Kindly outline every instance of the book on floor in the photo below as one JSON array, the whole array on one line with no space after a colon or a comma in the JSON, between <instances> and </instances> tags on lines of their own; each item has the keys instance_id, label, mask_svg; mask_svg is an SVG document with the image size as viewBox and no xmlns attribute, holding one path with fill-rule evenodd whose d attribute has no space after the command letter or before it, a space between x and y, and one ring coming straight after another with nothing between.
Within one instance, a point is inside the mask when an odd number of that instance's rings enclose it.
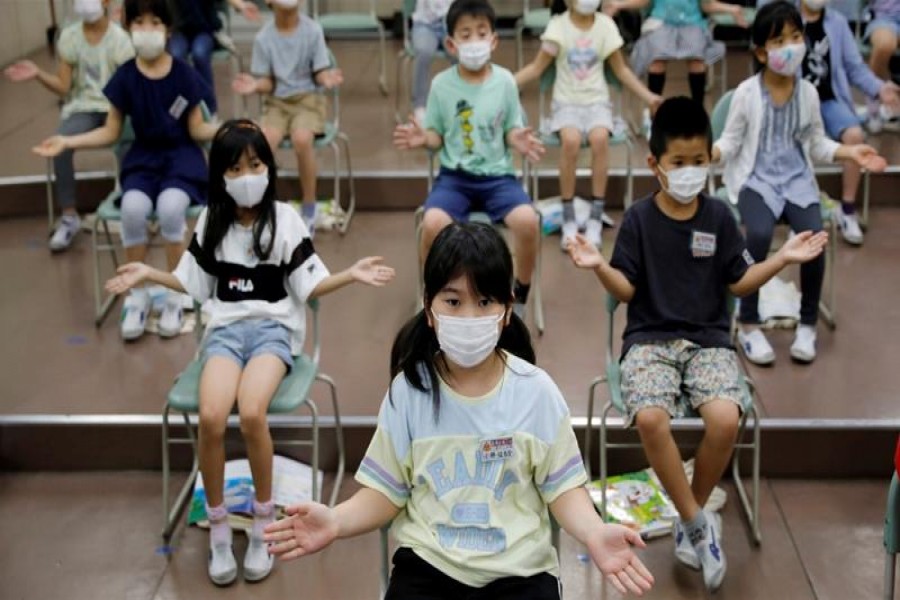
<instances>
[{"instance_id":1,"label":"book on floor","mask_svg":"<svg viewBox=\"0 0 900 600\"><path fill-rule=\"evenodd\" d=\"M673 504L654 475L648 470L608 477L606 482L607 522L617 523L630 527L646 538L650 538L668 535L678 515ZM602 509L602 489L600 480L588 483L588 491L598 510Z\"/></svg>"}]
</instances>

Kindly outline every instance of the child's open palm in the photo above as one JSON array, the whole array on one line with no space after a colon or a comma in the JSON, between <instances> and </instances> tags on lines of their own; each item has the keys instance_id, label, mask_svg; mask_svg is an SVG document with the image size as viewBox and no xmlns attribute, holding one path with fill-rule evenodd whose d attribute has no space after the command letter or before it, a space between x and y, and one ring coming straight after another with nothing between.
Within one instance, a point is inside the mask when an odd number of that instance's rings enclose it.
<instances>
[{"instance_id":1,"label":"child's open palm","mask_svg":"<svg viewBox=\"0 0 900 600\"><path fill-rule=\"evenodd\" d=\"M408 123L396 125L393 135L393 142L395 147L401 150L408 150L423 147L426 143L426 133L423 127L419 124L415 118L411 116Z\"/></svg>"},{"instance_id":2,"label":"child's open palm","mask_svg":"<svg viewBox=\"0 0 900 600\"><path fill-rule=\"evenodd\" d=\"M37 77L39 70L35 63L29 60L24 60L15 63L4 70L4 73L7 78L16 83L21 82L28 81Z\"/></svg>"},{"instance_id":3,"label":"child's open palm","mask_svg":"<svg viewBox=\"0 0 900 600\"><path fill-rule=\"evenodd\" d=\"M255 93L257 89L257 83L255 78L251 75L247 73L238 73L232 81L232 90L241 95L247 95Z\"/></svg>"},{"instance_id":4,"label":"child's open palm","mask_svg":"<svg viewBox=\"0 0 900 600\"><path fill-rule=\"evenodd\" d=\"M604 263L604 258L598 249L581 234L577 234L574 240L569 243L567 250L571 259L576 266L580 268L592 269L597 267Z\"/></svg>"},{"instance_id":5,"label":"child's open palm","mask_svg":"<svg viewBox=\"0 0 900 600\"><path fill-rule=\"evenodd\" d=\"M264 540L270 544L269 553L278 556L283 560L291 560L317 552L328 546L337 538L338 526L334 510L323 504L312 502L287 507L288 517L274 522L265 528Z\"/></svg>"},{"instance_id":6,"label":"child's open palm","mask_svg":"<svg viewBox=\"0 0 900 600\"><path fill-rule=\"evenodd\" d=\"M598 534L588 541L588 550L593 561L597 567L606 577L607 581L623 594L631 593L641 595L652 587L654 580L653 576L633 551L632 546L643 548L645 544L638 533L624 526L608 524L600 528Z\"/></svg>"},{"instance_id":7,"label":"child's open palm","mask_svg":"<svg viewBox=\"0 0 900 600\"><path fill-rule=\"evenodd\" d=\"M858 144L851 147L850 151L852 159L861 167L869 171L877 173L884 171L887 166L887 162L885 158L879 155L875 149L866 144Z\"/></svg>"},{"instance_id":8,"label":"child's open palm","mask_svg":"<svg viewBox=\"0 0 900 600\"><path fill-rule=\"evenodd\" d=\"M44 140L37 146L32 149L32 151L41 156L46 158L50 158L60 155L65 149L65 140L63 136L59 135L55 135Z\"/></svg>"},{"instance_id":9,"label":"child's open palm","mask_svg":"<svg viewBox=\"0 0 900 600\"><path fill-rule=\"evenodd\" d=\"M318 77L318 83L323 87L328 90L338 87L343 83L343 77L341 69L334 68L322 72Z\"/></svg>"},{"instance_id":10,"label":"child's open palm","mask_svg":"<svg viewBox=\"0 0 900 600\"><path fill-rule=\"evenodd\" d=\"M545 147L531 127L522 127L510 131L509 136L509 143L515 150L527 158L530 162L534 163L539 161L545 152Z\"/></svg>"},{"instance_id":11,"label":"child's open palm","mask_svg":"<svg viewBox=\"0 0 900 600\"><path fill-rule=\"evenodd\" d=\"M106 282L105 287L107 292L115 294L121 294L125 292L146 280L147 275L150 269L146 264L138 262L133 262L120 266L117 270L117 275Z\"/></svg>"},{"instance_id":12,"label":"child's open palm","mask_svg":"<svg viewBox=\"0 0 900 600\"><path fill-rule=\"evenodd\" d=\"M780 250L785 260L789 263L804 263L814 259L820 255L824 249L828 241L828 232L821 231L815 234L810 231L806 231L793 236L787 240Z\"/></svg>"},{"instance_id":13,"label":"child's open palm","mask_svg":"<svg viewBox=\"0 0 900 600\"><path fill-rule=\"evenodd\" d=\"M350 269L350 275L355 281L377 287L382 287L391 281L395 275L395 270L391 267L382 264L384 259L379 256L374 256L361 259L354 264Z\"/></svg>"}]
</instances>

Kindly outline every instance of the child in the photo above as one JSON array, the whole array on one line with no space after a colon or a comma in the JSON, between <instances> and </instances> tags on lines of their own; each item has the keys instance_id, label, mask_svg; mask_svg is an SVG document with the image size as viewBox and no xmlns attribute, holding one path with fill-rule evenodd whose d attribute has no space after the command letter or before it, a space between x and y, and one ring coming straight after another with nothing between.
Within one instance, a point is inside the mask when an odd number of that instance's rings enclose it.
<instances>
[{"instance_id":1,"label":"child","mask_svg":"<svg viewBox=\"0 0 900 600\"><path fill-rule=\"evenodd\" d=\"M702 568L704 583L712 591L720 587L727 565L721 549L721 524L702 508L732 455L742 403L737 355L731 345L727 295L743 296L755 290L789 263L807 262L822 253L828 234L806 231L789 240L775 256L756 264L746 250L736 222L727 204L700 192L707 183L711 141L710 123L701 104L680 96L663 102L653 121L648 164L657 176L662 190L634 204L624 217L610 263L580 234L569 250L575 265L592 269L609 294L628 305L627 323L623 338L621 386L628 425L636 424L647 457L681 516L675 527L675 552L677 560L695 569ZM696 454L693 480L689 484L668 421L681 413L675 406L684 392L705 423L705 434Z\"/></svg>"},{"instance_id":2,"label":"child","mask_svg":"<svg viewBox=\"0 0 900 600\"><path fill-rule=\"evenodd\" d=\"M650 588L654 580L630 546L645 547L638 534L624 527L603 524L584 489L586 477L564 398L547 373L534 366L534 353L526 326L512 311L512 259L501 235L488 224L451 224L441 231L431 247L424 266L425 306L397 335L391 353L392 383L381 408L376 432L356 476L364 488L334 509L310 502L287 508L289 516L266 529L266 541L274 544L270 551L288 560L317 552L339 538L353 537L390 524L398 546L386 599L559 599L558 557L551 543L550 516L582 544L613 587L639 595Z\"/></svg>"},{"instance_id":3,"label":"child","mask_svg":"<svg viewBox=\"0 0 900 600\"><path fill-rule=\"evenodd\" d=\"M590 144L592 159L592 201L590 217L585 225L585 237L596 246L600 248L608 165L608 140L613 131L612 106L604 67L607 61L618 79L629 89L654 109L663 99L647 90L628 67L621 50L623 42L616 25L610 17L598 12L599 0L567 0L569 9L552 17L542 37L542 46L534 61L516 74L516 81L520 88L527 82L538 78L550 64L555 62L556 78L554 85L550 131L559 135L561 146L559 169L563 219L561 245L564 252L578 231L573 205L575 192L577 156L585 137Z\"/></svg>"},{"instance_id":4,"label":"child","mask_svg":"<svg viewBox=\"0 0 900 600\"><path fill-rule=\"evenodd\" d=\"M305 334L305 301L323 296L355 281L381 287L393 278L393 269L380 265L380 257L367 257L339 274L331 275L313 248L307 229L293 208L275 200L276 167L271 150L261 130L248 120L227 121L215 136L210 153L209 203L199 218L189 247L172 274L138 263L126 264L107 284L107 290L119 294L148 280L191 295L198 302L205 302L210 318L200 354L204 361L199 390L199 463L206 489L210 534L209 578L219 586L233 583L237 573L224 498L224 436L228 415L237 399L242 434L246 441L256 495L250 541L244 563L244 577L252 582L265 578L273 565L262 539L262 528L273 520L272 481L272 443L266 420L267 408L280 383L293 364L292 357L301 353Z\"/></svg>"},{"instance_id":5,"label":"child","mask_svg":"<svg viewBox=\"0 0 900 600\"><path fill-rule=\"evenodd\" d=\"M812 160L830 162L837 160L852 161L873 171L883 170L886 162L867 145L840 145L826 137L819 109L819 99L814 85L798 76L805 52L802 21L797 9L787 2L779 1L764 6L758 13L751 30L755 58L763 68L760 73L744 81L735 91L723 133L713 149L713 162L724 161L724 179L732 203L737 205L746 230L748 251L755 261L762 261L768 253L776 221L785 219L793 231L820 231L822 227L818 189L812 167ZM794 360L805 363L813 361L816 355L816 325L826 258L821 256L801 267L800 285L802 294L800 321L790 353ZM759 327L758 295L754 293L741 300L739 320L752 328L739 331L739 343L749 361L760 365L773 364L774 352Z\"/></svg>"},{"instance_id":6,"label":"child","mask_svg":"<svg viewBox=\"0 0 900 600\"><path fill-rule=\"evenodd\" d=\"M651 4L650 16L642 25L642 35L636 43L631 58L631 63L635 73L642 77L647 72L649 90L655 94L662 94L665 84L667 65L669 61L688 60L688 79L691 97L702 104L705 92L708 65L724 60L725 50L724 44L713 40L703 13L731 14L738 26L747 27L742 6L711 0L612 0L604 3L604 11L611 16L622 10L639 10ZM649 111L645 111L645 123L649 123Z\"/></svg>"},{"instance_id":7,"label":"child","mask_svg":"<svg viewBox=\"0 0 900 600\"><path fill-rule=\"evenodd\" d=\"M55 156L68 149L108 146L118 140L126 117L130 118L135 138L124 159L120 172L122 241L128 262L142 262L146 259L148 236L147 227L149 214L155 210L164 240L168 267L173 269L182 253L186 210L189 205L206 202L206 165L203 153L196 142L210 140L216 131L214 126L204 122L200 107L200 91L190 67L164 51L171 21L165 0L125 0L125 21L138 57L121 65L103 90L111 105L104 125L87 133L71 136L57 135L46 140L34 151L43 156ZM132 291L125 300L121 325L121 336L126 340L135 340L143 334L151 302L148 290L141 288ZM162 337L174 337L182 331L181 295L170 293L166 299L159 323L159 332Z\"/></svg>"},{"instance_id":8,"label":"child","mask_svg":"<svg viewBox=\"0 0 900 600\"><path fill-rule=\"evenodd\" d=\"M170 0L175 23L174 31L168 43L169 52L175 57L185 61L189 59L203 85L202 96L212 114L218 113L212 64L212 54L216 47L216 36L223 26L218 13L219 7L224 3L219 0L193 0L189 2ZM241 0L228 0L227 4L243 14L249 20L254 21L259 19L259 11L256 5L249 1Z\"/></svg>"},{"instance_id":9,"label":"child","mask_svg":"<svg viewBox=\"0 0 900 600\"><path fill-rule=\"evenodd\" d=\"M302 186L302 202L301 215L309 231L314 234L316 217L316 183L317 171L313 143L316 136L324 133L326 113L326 98L315 89L318 85L328 90L341 84L343 80L340 70L330 68L330 61L321 26L309 17L300 13L298 0L271 0L275 19L265 24L255 37L252 56L251 74L238 74L233 83L233 88L238 94L247 95L257 93L266 95L262 120L263 131L272 148L276 151L284 136L289 135L297 158L298 170Z\"/></svg>"},{"instance_id":10,"label":"child","mask_svg":"<svg viewBox=\"0 0 900 600\"><path fill-rule=\"evenodd\" d=\"M108 18L109 0L75 0L74 9L79 21L64 28L56 44L58 59L57 73L53 74L40 70L31 60L20 61L6 69L5 74L11 81L20 82L36 79L46 88L64 99L58 133L62 135L74 135L93 130L103 125L110 106L102 91L108 80L119 66L133 57L134 53L128 34ZM75 205L75 176L72 150L66 150L54 158L55 197L62 211L60 220L49 240L49 247L52 252L61 252L69 247L80 227L80 221Z\"/></svg>"},{"instance_id":11,"label":"child","mask_svg":"<svg viewBox=\"0 0 900 600\"><path fill-rule=\"evenodd\" d=\"M524 127L514 76L506 69L490 62L491 53L496 47L495 14L487 0L455 0L448 10L446 48L460 63L442 72L434 79L429 97L424 126L414 121L397 126L394 133L394 144L401 150L424 147L433 152L440 151L441 170L425 203L419 257L422 263L436 235L455 220L464 222L472 210L485 210L494 222L504 222L513 234L516 260L515 311L520 315L524 314L539 240L538 219L528 196L517 181L509 149L513 148L533 161L538 160L545 150L530 128Z\"/></svg>"},{"instance_id":12,"label":"child","mask_svg":"<svg viewBox=\"0 0 900 600\"><path fill-rule=\"evenodd\" d=\"M426 102L429 92L431 80L431 66L447 35L445 19L451 0L417 0L412 17L411 41L415 55L412 82L412 102L414 119L420 124L424 123Z\"/></svg>"},{"instance_id":13,"label":"child","mask_svg":"<svg viewBox=\"0 0 900 600\"><path fill-rule=\"evenodd\" d=\"M896 86L892 82L879 79L865 64L860 55L854 35L845 17L837 10L824 10L828 0L804 0L799 3L807 49L802 75L815 86L818 93L825 130L831 139L850 145L862 143L865 138L860 119L856 113L850 87L851 83L871 99L877 98L891 109L900 109ZM849 161L843 164L841 210L834 213L845 242L855 246L862 245L863 237L856 214L855 203L861 175L859 166Z\"/></svg>"},{"instance_id":14,"label":"child","mask_svg":"<svg viewBox=\"0 0 900 600\"><path fill-rule=\"evenodd\" d=\"M866 27L865 38L871 46L871 53L868 65L878 78L887 81L891 81L890 61L898 47L898 34L900 34L900 0L876 0L869 5L874 17ZM886 107L883 112L878 100L870 100L868 107L868 116L867 127L871 133L876 134L880 132L883 126L882 112L886 113L889 118L893 116L893 111Z\"/></svg>"}]
</instances>

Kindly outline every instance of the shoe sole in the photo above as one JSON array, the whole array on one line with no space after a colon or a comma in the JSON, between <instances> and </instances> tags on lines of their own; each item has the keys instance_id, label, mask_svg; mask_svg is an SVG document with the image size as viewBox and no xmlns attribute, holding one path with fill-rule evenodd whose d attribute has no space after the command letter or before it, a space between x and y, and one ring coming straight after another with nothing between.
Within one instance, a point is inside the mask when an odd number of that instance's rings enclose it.
<instances>
[{"instance_id":1,"label":"shoe sole","mask_svg":"<svg viewBox=\"0 0 900 600\"><path fill-rule=\"evenodd\" d=\"M160 337L163 338L168 339L176 337L181 334L181 328L175 331L171 331L159 328L157 332Z\"/></svg>"},{"instance_id":2,"label":"shoe sole","mask_svg":"<svg viewBox=\"0 0 900 600\"><path fill-rule=\"evenodd\" d=\"M755 358L750 356L742 346L741 347L742 353L748 361L755 365L760 366L772 366L775 362L775 357L773 356L769 358L761 359Z\"/></svg>"},{"instance_id":3,"label":"shoe sole","mask_svg":"<svg viewBox=\"0 0 900 600\"><path fill-rule=\"evenodd\" d=\"M222 587L228 586L235 582L237 578L237 569L230 573L227 577L216 578L211 575L209 575L211 581L216 585Z\"/></svg>"},{"instance_id":4,"label":"shoe sole","mask_svg":"<svg viewBox=\"0 0 900 600\"><path fill-rule=\"evenodd\" d=\"M251 571L248 571L245 566L244 573L244 579L248 582L255 583L253 582L258 582L268 577L271 573L274 563L269 569L264 572L258 574Z\"/></svg>"},{"instance_id":5,"label":"shoe sole","mask_svg":"<svg viewBox=\"0 0 900 600\"><path fill-rule=\"evenodd\" d=\"M125 332L121 332L122 338L124 341L129 342L137 340L142 337L146 330L142 330L139 332L126 334Z\"/></svg>"},{"instance_id":6,"label":"shoe sole","mask_svg":"<svg viewBox=\"0 0 900 600\"><path fill-rule=\"evenodd\" d=\"M803 364L810 364L815 361L816 355L811 356L798 354L792 351L790 355L792 360L796 363Z\"/></svg>"}]
</instances>

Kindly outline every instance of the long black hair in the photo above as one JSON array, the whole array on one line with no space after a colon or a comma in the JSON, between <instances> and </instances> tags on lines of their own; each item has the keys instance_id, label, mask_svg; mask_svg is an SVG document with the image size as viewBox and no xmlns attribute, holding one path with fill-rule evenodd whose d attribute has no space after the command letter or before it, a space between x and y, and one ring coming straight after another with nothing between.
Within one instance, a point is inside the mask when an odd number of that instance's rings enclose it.
<instances>
[{"instance_id":1,"label":"long black hair","mask_svg":"<svg viewBox=\"0 0 900 600\"><path fill-rule=\"evenodd\" d=\"M212 260L216 249L236 219L236 203L225 188L225 174L229 168L238 162L245 151L250 150L267 166L269 182L261 201L257 206L257 213L253 226L253 251L260 260L268 259L274 244L276 229L276 219L275 192L277 176L277 168L272 151L260 128L248 119L234 119L223 124L214 137L209 155L209 178L207 218L202 248L204 254ZM268 244L263 245L263 234L269 227Z\"/></svg>"},{"instance_id":2,"label":"long black hair","mask_svg":"<svg viewBox=\"0 0 900 600\"><path fill-rule=\"evenodd\" d=\"M474 294L495 300L510 310L513 294L513 265L509 250L501 235L490 225L478 223L453 223L442 230L433 242L424 265L424 307L398 333L391 349L390 368L392 379L402 372L412 387L423 392L431 392L436 419L439 413L440 399L437 372L447 373L448 367L439 345L435 331L428 323L426 316L436 295L453 279L465 275ZM534 365L535 355L527 327L517 315L511 314L509 324L503 328L495 351L503 359L502 349Z\"/></svg>"}]
</instances>

